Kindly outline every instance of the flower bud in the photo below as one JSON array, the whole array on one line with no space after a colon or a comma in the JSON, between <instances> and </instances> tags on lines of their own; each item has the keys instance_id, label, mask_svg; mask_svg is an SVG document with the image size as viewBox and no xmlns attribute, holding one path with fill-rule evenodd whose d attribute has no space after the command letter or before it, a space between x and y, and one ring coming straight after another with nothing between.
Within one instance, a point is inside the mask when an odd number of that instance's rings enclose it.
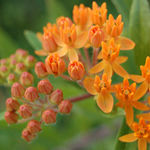
<instances>
[{"instance_id":1,"label":"flower bud","mask_svg":"<svg viewBox=\"0 0 150 150\"><path fill-rule=\"evenodd\" d=\"M30 100L28 101L33 102L37 99L38 99L39 96L38 93L37 89L34 87L28 87L26 90L24 95L25 99Z\"/></svg>"},{"instance_id":2,"label":"flower bud","mask_svg":"<svg viewBox=\"0 0 150 150\"><path fill-rule=\"evenodd\" d=\"M37 135L31 132L27 129L24 129L22 132L22 138L28 142L32 141L35 137Z\"/></svg>"},{"instance_id":3,"label":"flower bud","mask_svg":"<svg viewBox=\"0 0 150 150\"><path fill-rule=\"evenodd\" d=\"M72 108L72 103L68 100L64 100L59 104L58 108L59 106L59 112L63 114L69 114L71 112Z\"/></svg>"},{"instance_id":4,"label":"flower bud","mask_svg":"<svg viewBox=\"0 0 150 150\"><path fill-rule=\"evenodd\" d=\"M35 71L36 75L40 78L43 78L47 76L48 74L47 70L46 69L45 64L42 62L37 62L35 66Z\"/></svg>"},{"instance_id":5,"label":"flower bud","mask_svg":"<svg viewBox=\"0 0 150 150\"><path fill-rule=\"evenodd\" d=\"M27 56L27 57L25 61L26 66L29 67L33 67L35 65L36 61L35 57L31 55Z\"/></svg>"},{"instance_id":6,"label":"flower bud","mask_svg":"<svg viewBox=\"0 0 150 150\"><path fill-rule=\"evenodd\" d=\"M28 72L23 72L20 77L20 81L23 86L28 86L32 85L33 81L33 75Z\"/></svg>"},{"instance_id":7,"label":"flower bud","mask_svg":"<svg viewBox=\"0 0 150 150\"><path fill-rule=\"evenodd\" d=\"M18 109L20 105L18 101L11 99L13 98L8 98L6 101L6 107L7 111L16 111Z\"/></svg>"},{"instance_id":8,"label":"flower bud","mask_svg":"<svg viewBox=\"0 0 150 150\"><path fill-rule=\"evenodd\" d=\"M31 133L36 133L41 131L41 123L39 121L35 120L32 120L28 123L27 128Z\"/></svg>"},{"instance_id":9,"label":"flower bud","mask_svg":"<svg viewBox=\"0 0 150 150\"><path fill-rule=\"evenodd\" d=\"M30 105L24 104L20 106L18 111L21 117L25 119L31 117L32 115L32 107Z\"/></svg>"},{"instance_id":10,"label":"flower bud","mask_svg":"<svg viewBox=\"0 0 150 150\"><path fill-rule=\"evenodd\" d=\"M102 41L104 41L104 34L103 29L102 31L98 25L95 25L94 27L93 25L89 31L89 38L90 42L93 47L98 48L100 47Z\"/></svg>"},{"instance_id":11,"label":"flower bud","mask_svg":"<svg viewBox=\"0 0 150 150\"><path fill-rule=\"evenodd\" d=\"M46 110L42 113L42 120L47 124L55 123L56 121L56 114L58 114L54 111L50 109Z\"/></svg>"},{"instance_id":12,"label":"flower bud","mask_svg":"<svg viewBox=\"0 0 150 150\"><path fill-rule=\"evenodd\" d=\"M63 94L62 90L56 89L57 90L53 91L49 98L51 99L49 100L53 103L59 105L57 104L61 104L60 103L63 99Z\"/></svg>"},{"instance_id":13,"label":"flower bud","mask_svg":"<svg viewBox=\"0 0 150 150\"><path fill-rule=\"evenodd\" d=\"M82 63L78 61L72 61L74 62L70 62L68 66L68 72L72 79L75 80L80 80L84 77L85 71L84 67Z\"/></svg>"},{"instance_id":14,"label":"flower bud","mask_svg":"<svg viewBox=\"0 0 150 150\"><path fill-rule=\"evenodd\" d=\"M56 76L60 75L65 72L66 69L64 60L60 58L57 54L53 55L50 55L46 58L45 63L47 71L49 74L54 74Z\"/></svg>"},{"instance_id":15,"label":"flower bud","mask_svg":"<svg viewBox=\"0 0 150 150\"><path fill-rule=\"evenodd\" d=\"M13 84L11 88L11 93L12 97L17 98L22 98L24 94L24 90L25 92L24 87L19 83L17 82Z\"/></svg>"},{"instance_id":16,"label":"flower bud","mask_svg":"<svg viewBox=\"0 0 150 150\"><path fill-rule=\"evenodd\" d=\"M7 63L7 59L1 59L0 61L0 65L7 65L8 61Z\"/></svg>"},{"instance_id":17,"label":"flower bud","mask_svg":"<svg viewBox=\"0 0 150 150\"><path fill-rule=\"evenodd\" d=\"M43 94L47 94L47 95L51 93L53 89L53 87L51 83L50 84L49 80L45 79L46 80L41 80L38 84L38 91Z\"/></svg>"},{"instance_id":18,"label":"flower bud","mask_svg":"<svg viewBox=\"0 0 150 150\"><path fill-rule=\"evenodd\" d=\"M24 63L17 63L16 67L16 71L15 69L16 73L20 74L25 71L26 71L26 65L25 67Z\"/></svg>"},{"instance_id":19,"label":"flower bud","mask_svg":"<svg viewBox=\"0 0 150 150\"><path fill-rule=\"evenodd\" d=\"M16 51L16 55L18 59L19 60L23 61L25 57L26 58L28 54L28 52L22 49L17 49Z\"/></svg>"},{"instance_id":20,"label":"flower bud","mask_svg":"<svg viewBox=\"0 0 150 150\"><path fill-rule=\"evenodd\" d=\"M10 73L7 79L7 80L9 84L13 84L16 80L16 78L15 74L11 73Z\"/></svg>"},{"instance_id":21,"label":"flower bud","mask_svg":"<svg viewBox=\"0 0 150 150\"><path fill-rule=\"evenodd\" d=\"M18 114L17 114L14 112L5 112L5 116L4 114L5 119L8 124L13 124L17 123L18 119Z\"/></svg>"},{"instance_id":22,"label":"flower bud","mask_svg":"<svg viewBox=\"0 0 150 150\"><path fill-rule=\"evenodd\" d=\"M0 72L2 76L2 77L6 77L8 75L9 71L7 67L3 65L1 66L0 67Z\"/></svg>"}]
</instances>

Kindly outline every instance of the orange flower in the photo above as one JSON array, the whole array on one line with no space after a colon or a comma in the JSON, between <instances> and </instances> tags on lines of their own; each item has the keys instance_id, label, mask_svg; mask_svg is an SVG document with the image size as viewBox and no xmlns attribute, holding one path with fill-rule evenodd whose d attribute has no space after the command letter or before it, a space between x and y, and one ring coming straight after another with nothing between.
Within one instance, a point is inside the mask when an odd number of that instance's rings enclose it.
<instances>
[{"instance_id":1,"label":"orange flower","mask_svg":"<svg viewBox=\"0 0 150 150\"><path fill-rule=\"evenodd\" d=\"M106 21L107 17L107 12L106 3L105 2L99 7L95 1L92 3L92 20L93 24L100 25L98 26L102 27Z\"/></svg>"},{"instance_id":2,"label":"orange flower","mask_svg":"<svg viewBox=\"0 0 150 150\"><path fill-rule=\"evenodd\" d=\"M37 35L42 44L42 48L43 46L42 50L39 50L35 51L36 54L42 56L47 56L48 54L57 50L58 46L55 40L54 33L54 32L56 29L56 25L51 25L49 22L46 27L43 28L43 32L44 30L43 36L41 33L37 33Z\"/></svg>"},{"instance_id":3,"label":"orange flower","mask_svg":"<svg viewBox=\"0 0 150 150\"><path fill-rule=\"evenodd\" d=\"M91 25L92 25L91 16L91 9L89 7L85 7L84 4L80 4L80 6L75 5L73 9L73 20L77 26L77 29L79 33L84 31L88 30Z\"/></svg>"},{"instance_id":4,"label":"orange flower","mask_svg":"<svg viewBox=\"0 0 150 150\"><path fill-rule=\"evenodd\" d=\"M146 122L141 118L140 117L139 123L133 123L131 128L133 131L134 132L123 136L119 138L120 141L125 142L133 142L137 140L138 140L138 150L147 150L147 141L149 144L150 140L150 124L146 124Z\"/></svg>"},{"instance_id":5,"label":"orange flower","mask_svg":"<svg viewBox=\"0 0 150 150\"><path fill-rule=\"evenodd\" d=\"M86 77L83 82L85 89L91 94L96 96L96 100L97 104L102 111L106 113L110 113L112 111L113 107L113 98L111 94L110 95L111 89L111 80L107 78L107 75L105 74L104 73L101 80L99 76L94 77L96 78L94 79L90 77Z\"/></svg>"},{"instance_id":6,"label":"orange flower","mask_svg":"<svg viewBox=\"0 0 150 150\"><path fill-rule=\"evenodd\" d=\"M119 107L123 108L125 110L126 116L126 120L128 125L130 126L133 122L134 115L133 111L133 107L140 110L149 110L149 107L140 102L139 102L136 100L134 100L135 95L136 91L136 83L132 83L130 86L129 83L127 79L124 79L123 84L120 84L116 85L116 96L119 101L116 105Z\"/></svg>"},{"instance_id":7,"label":"orange flower","mask_svg":"<svg viewBox=\"0 0 150 150\"><path fill-rule=\"evenodd\" d=\"M106 42L102 42L102 49L98 56L98 59L102 59L102 61L100 62L92 68L90 69L89 73L92 73L90 74L101 72L103 69L105 74L106 73L110 79L112 77L113 71L115 72L122 77L124 77L128 78L129 75L128 74L123 68L120 64L124 63L128 58L124 56L119 56L120 49L120 45L116 44L115 43L113 38L109 41L108 45Z\"/></svg>"},{"instance_id":8,"label":"orange flower","mask_svg":"<svg viewBox=\"0 0 150 150\"><path fill-rule=\"evenodd\" d=\"M148 56L147 55L146 61L144 66L141 65L140 68L142 74L141 76L137 75L130 75L130 78L134 81L139 83L141 82L143 83L139 86L138 91L136 94L135 100L144 95L148 90L150 93L150 57Z\"/></svg>"}]
</instances>

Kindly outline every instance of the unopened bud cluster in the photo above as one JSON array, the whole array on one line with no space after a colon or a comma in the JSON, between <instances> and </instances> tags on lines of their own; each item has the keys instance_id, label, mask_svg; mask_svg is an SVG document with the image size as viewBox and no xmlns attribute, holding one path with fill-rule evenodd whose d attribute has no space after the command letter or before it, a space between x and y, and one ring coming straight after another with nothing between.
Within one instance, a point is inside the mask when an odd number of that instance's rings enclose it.
<instances>
[{"instance_id":1,"label":"unopened bud cluster","mask_svg":"<svg viewBox=\"0 0 150 150\"><path fill-rule=\"evenodd\" d=\"M5 113L5 119L8 124L21 123L27 121L29 121L26 128L22 131L22 138L28 142L32 140L36 137L37 133L41 131L41 125L42 123L47 124L51 124L56 123L56 119L57 113L68 114L71 112L72 107L72 103L68 100L64 100L62 90L58 89L54 90L53 86L52 85L48 79L42 79L42 80L38 82L37 86L35 87L31 84L33 83L33 79L32 75L26 72L22 73L20 78L20 82L16 82L12 85L11 90L11 95L12 97L7 99L6 102L6 107L7 111ZM23 119L18 119L21 118Z\"/></svg>"},{"instance_id":2,"label":"unopened bud cluster","mask_svg":"<svg viewBox=\"0 0 150 150\"><path fill-rule=\"evenodd\" d=\"M22 78L20 80L20 76L23 72L28 72L34 67L36 60L34 56L30 55L29 55L27 51L22 49L17 49L16 52L7 58L3 59L0 60L0 84L6 85L9 86L13 84L13 83L18 81L21 80L21 82L24 82L24 81L24 78L31 78L33 77L29 76L31 77L23 77L29 75L25 75L21 77ZM30 81L28 81L25 79L26 81L25 81L26 83L22 83L28 85L32 82ZM28 80L34 80L32 79L28 79Z\"/></svg>"}]
</instances>

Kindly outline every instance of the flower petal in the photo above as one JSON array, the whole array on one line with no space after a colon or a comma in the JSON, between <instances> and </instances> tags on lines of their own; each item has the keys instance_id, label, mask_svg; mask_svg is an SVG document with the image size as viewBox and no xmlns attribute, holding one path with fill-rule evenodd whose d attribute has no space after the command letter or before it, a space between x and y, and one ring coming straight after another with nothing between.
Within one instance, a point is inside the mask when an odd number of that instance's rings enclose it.
<instances>
[{"instance_id":1,"label":"flower petal","mask_svg":"<svg viewBox=\"0 0 150 150\"><path fill-rule=\"evenodd\" d=\"M138 150L147 150L147 143L146 139L140 138L138 140Z\"/></svg>"},{"instance_id":2,"label":"flower petal","mask_svg":"<svg viewBox=\"0 0 150 150\"><path fill-rule=\"evenodd\" d=\"M111 78L113 73L112 66L109 62L105 61L104 62L104 73L106 73L108 78Z\"/></svg>"},{"instance_id":3,"label":"flower petal","mask_svg":"<svg viewBox=\"0 0 150 150\"><path fill-rule=\"evenodd\" d=\"M149 107L142 103L137 101L135 101L132 103L133 105L136 109L144 111L149 110Z\"/></svg>"},{"instance_id":4,"label":"flower petal","mask_svg":"<svg viewBox=\"0 0 150 150\"><path fill-rule=\"evenodd\" d=\"M123 50L131 50L135 47L135 43L131 40L125 37L121 37L121 36L115 39L116 44L117 43L120 44L120 49Z\"/></svg>"},{"instance_id":5,"label":"flower petal","mask_svg":"<svg viewBox=\"0 0 150 150\"><path fill-rule=\"evenodd\" d=\"M113 99L112 95L108 93L108 94L103 95L101 94L98 95L98 99L96 100L97 104L103 112L108 113L110 113L112 111L113 105Z\"/></svg>"},{"instance_id":6,"label":"flower petal","mask_svg":"<svg viewBox=\"0 0 150 150\"><path fill-rule=\"evenodd\" d=\"M44 50L36 50L35 53L36 55L41 56L47 56L48 54L48 52Z\"/></svg>"},{"instance_id":7,"label":"flower petal","mask_svg":"<svg viewBox=\"0 0 150 150\"><path fill-rule=\"evenodd\" d=\"M92 74L101 72L104 68L104 61L101 61L101 62L97 64L89 70L89 73Z\"/></svg>"},{"instance_id":8,"label":"flower petal","mask_svg":"<svg viewBox=\"0 0 150 150\"><path fill-rule=\"evenodd\" d=\"M97 57L98 59L102 59L103 58L102 53L102 51L100 51Z\"/></svg>"},{"instance_id":9,"label":"flower petal","mask_svg":"<svg viewBox=\"0 0 150 150\"><path fill-rule=\"evenodd\" d=\"M133 133L129 133L131 134L127 134L119 138L120 141L125 142L133 142L137 140L137 137L133 135L135 134Z\"/></svg>"},{"instance_id":10,"label":"flower petal","mask_svg":"<svg viewBox=\"0 0 150 150\"><path fill-rule=\"evenodd\" d=\"M116 58L116 62L119 64L121 64L127 61L128 57L124 56L120 56Z\"/></svg>"},{"instance_id":11,"label":"flower petal","mask_svg":"<svg viewBox=\"0 0 150 150\"><path fill-rule=\"evenodd\" d=\"M77 50L72 48L68 50L68 56L70 61L78 61L79 58L78 57Z\"/></svg>"},{"instance_id":12,"label":"flower petal","mask_svg":"<svg viewBox=\"0 0 150 150\"><path fill-rule=\"evenodd\" d=\"M133 110L132 105L125 105L126 119L126 121L129 126L133 123L133 120L134 116L133 118L134 113L133 115Z\"/></svg>"},{"instance_id":13,"label":"flower petal","mask_svg":"<svg viewBox=\"0 0 150 150\"><path fill-rule=\"evenodd\" d=\"M112 64L112 65L114 72L120 76L124 78L129 78L129 75L123 67L115 62Z\"/></svg>"},{"instance_id":14,"label":"flower petal","mask_svg":"<svg viewBox=\"0 0 150 150\"><path fill-rule=\"evenodd\" d=\"M144 114L140 114L135 117L139 118L137 119L142 118L145 120L150 121L150 113L142 113Z\"/></svg>"},{"instance_id":15,"label":"flower petal","mask_svg":"<svg viewBox=\"0 0 150 150\"><path fill-rule=\"evenodd\" d=\"M78 49L84 47L87 42L88 38L88 32L84 32L78 36L76 41L75 42L75 46L74 44L75 48L77 48Z\"/></svg>"},{"instance_id":16,"label":"flower petal","mask_svg":"<svg viewBox=\"0 0 150 150\"><path fill-rule=\"evenodd\" d=\"M83 84L85 88L90 94L94 95L98 94L97 93L94 87L94 79L90 77L86 77L83 82Z\"/></svg>"},{"instance_id":17,"label":"flower petal","mask_svg":"<svg viewBox=\"0 0 150 150\"><path fill-rule=\"evenodd\" d=\"M138 100L143 96L144 96L148 89L148 84L145 80L138 88L135 93L133 99L134 100Z\"/></svg>"},{"instance_id":18,"label":"flower petal","mask_svg":"<svg viewBox=\"0 0 150 150\"><path fill-rule=\"evenodd\" d=\"M146 79L142 77L143 76L137 75L130 75L130 79L138 83L140 83L144 81Z\"/></svg>"},{"instance_id":19,"label":"flower petal","mask_svg":"<svg viewBox=\"0 0 150 150\"><path fill-rule=\"evenodd\" d=\"M36 35L41 42L42 42L42 33L38 32L37 31Z\"/></svg>"},{"instance_id":20,"label":"flower petal","mask_svg":"<svg viewBox=\"0 0 150 150\"><path fill-rule=\"evenodd\" d=\"M67 54L68 50L69 49L65 46L61 48L60 49L53 53L50 54L57 54L61 57L65 56Z\"/></svg>"}]
</instances>

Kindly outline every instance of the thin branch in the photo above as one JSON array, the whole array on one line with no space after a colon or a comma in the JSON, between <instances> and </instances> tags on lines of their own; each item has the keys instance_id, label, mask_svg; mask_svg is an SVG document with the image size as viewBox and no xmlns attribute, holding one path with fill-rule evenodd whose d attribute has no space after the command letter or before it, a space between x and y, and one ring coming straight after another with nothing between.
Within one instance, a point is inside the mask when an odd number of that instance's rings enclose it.
<instances>
[{"instance_id":1,"label":"thin branch","mask_svg":"<svg viewBox=\"0 0 150 150\"><path fill-rule=\"evenodd\" d=\"M96 65L97 61L97 58L99 50L98 48L93 48L93 66Z\"/></svg>"},{"instance_id":2,"label":"thin branch","mask_svg":"<svg viewBox=\"0 0 150 150\"><path fill-rule=\"evenodd\" d=\"M88 49L86 48L84 48L84 52L86 59L88 67L89 69L91 66L91 62L90 57L88 51Z\"/></svg>"}]
</instances>

